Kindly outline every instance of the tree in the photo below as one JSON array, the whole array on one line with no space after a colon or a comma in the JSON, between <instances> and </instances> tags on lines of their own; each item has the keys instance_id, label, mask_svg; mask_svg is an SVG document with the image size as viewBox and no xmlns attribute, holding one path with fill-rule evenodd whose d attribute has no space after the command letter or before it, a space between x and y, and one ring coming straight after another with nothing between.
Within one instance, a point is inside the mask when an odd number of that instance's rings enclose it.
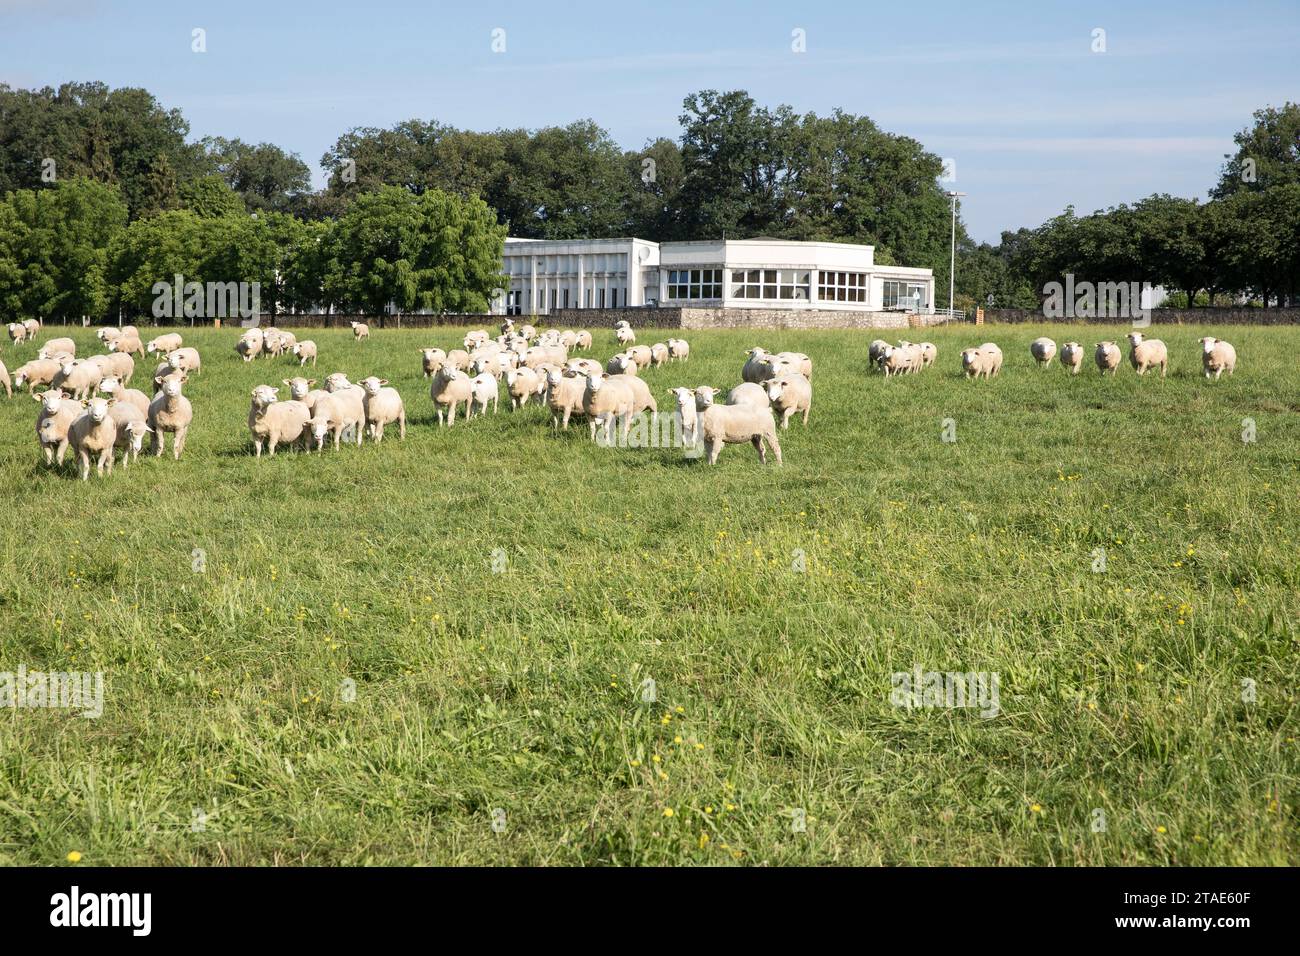
<instances>
[{"instance_id":1,"label":"tree","mask_svg":"<svg viewBox=\"0 0 1300 956\"><path fill-rule=\"evenodd\" d=\"M1212 192L1213 197L1221 199L1243 191L1262 191L1278 186L1300 182L1300 104L1287 102L1280 108L1266 107L1254 112L1254 124L1233 136L1239 150L1234 154L1226 156L1219 183Z\"/></svg>"},{"instance_id":2,"label":"tree","mask_svg":"<svg viewBox=\"0 0 1300 956\"><path fill-rule=\"evenodd\" d=\"M241 196L249 212L267 210L288 211L298 205L302 196L310 190L310 170L297 154L289 153L270 143L248 144L236 138L209 137L202 140L202 146L218 174L234 192Z\"/></svg>"},{"instance_id":3,"label":"tree","mask_svg":"<svg viewBox=\"0 0 1300 956\"><path fill-rule=\"evenodd\" d=\"M198 178L182 185L179 191L179 198L182 208L189 209L202 218L215 218L244 212L245 205L240 195L230 188L222 177L214 174Z\"/></svg>"},{"instance_id":4,"label":"tree","mask_svg":"<svg viewBox=\"0 0 1300 956\"><path fill-rule=\"evenodd\" d=\"M494 291L505 286L500 266L506 229L497 224L491 210L479 199L463 199L434 189L417 196L402 187L390 186L359 195L324 240L323 284L327 300L374 315L384 314L390 305L401 311L474 312L486 310Z\"/></svg>"}]
</instances>

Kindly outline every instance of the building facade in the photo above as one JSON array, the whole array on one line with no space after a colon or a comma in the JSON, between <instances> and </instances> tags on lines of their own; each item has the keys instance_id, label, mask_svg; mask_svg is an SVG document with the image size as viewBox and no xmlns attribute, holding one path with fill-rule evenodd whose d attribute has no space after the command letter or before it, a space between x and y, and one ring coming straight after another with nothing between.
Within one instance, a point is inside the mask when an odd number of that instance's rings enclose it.
<instances>
[{"instance_id":1,"label":"building facade","mask_svg":"<svg viewBox=\"0 0 1300 956\"><path fill-rule=\"evenodd\" d=\"M871 312L900 311L928 314L934 311L934 283L931 269L875 265L873 246L846 243L804 242L770 239L689 241L659 244L635 238L596 240L506 240L503 261L510 284L492 304L497 314L548 314L557 310L676 306L769 309L806 308Z\"/></svg>"}]
</instances>

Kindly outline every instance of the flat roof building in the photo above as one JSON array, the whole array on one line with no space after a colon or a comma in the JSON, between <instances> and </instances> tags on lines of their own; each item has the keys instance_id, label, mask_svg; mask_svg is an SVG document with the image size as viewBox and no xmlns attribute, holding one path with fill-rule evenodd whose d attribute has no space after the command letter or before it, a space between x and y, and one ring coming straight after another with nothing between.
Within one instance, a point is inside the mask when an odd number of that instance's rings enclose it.
<instances>
[{"instance_id":1,"label":"flat roof building","mask_svg":"<svg viewBox=\"0 0 1300 956\"><path fill-rule=\"evenodd\" d=\"M509 238L505 243L503 262L510 286L492 304L497 314L544 314L565 309L606 309L665 306L821 310L934 312L932 269L875 265L874 246L848 243L804 242L773 239L719 240L656 243L635 238L583 240L534 240Z\"/></svg>"}]
</instances>

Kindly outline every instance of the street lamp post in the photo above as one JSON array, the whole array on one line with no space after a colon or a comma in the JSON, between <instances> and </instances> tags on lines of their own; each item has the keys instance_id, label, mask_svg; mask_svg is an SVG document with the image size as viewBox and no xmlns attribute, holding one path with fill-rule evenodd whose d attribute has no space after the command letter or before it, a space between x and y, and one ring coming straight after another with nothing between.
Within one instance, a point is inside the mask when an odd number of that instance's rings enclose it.
<instances>
[{"instance_id":1,"label":"street lamp post","mask_svg":"<svg viewBox=\"0 0 1300 956\"><path fill-rule=\"evenodd\" d=\"M952 213L951 242L950 251L950 281L949 312L950 318L954 311L955 250L955 221L957 198L967 195L963 192L955 191L949 191L945 193L951 199Z\"/></svg>"}]
</instances>

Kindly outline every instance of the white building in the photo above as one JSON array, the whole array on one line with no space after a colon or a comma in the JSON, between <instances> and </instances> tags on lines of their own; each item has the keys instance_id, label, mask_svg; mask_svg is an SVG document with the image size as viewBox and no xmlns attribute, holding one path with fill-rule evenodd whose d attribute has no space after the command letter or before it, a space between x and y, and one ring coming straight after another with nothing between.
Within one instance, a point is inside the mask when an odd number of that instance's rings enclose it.
<instances>
[{"instance_id":1,"label":"white building","mask_svg":"<svg viewBox=\"0 0 1300 956\"><path fill-rule=\"evenodd\" d=\"M717 308L812 308L825 310L934 312L933 275L930 269L875 265L872 245L763 239L675 242L658 244L637 238L594 240L536 240L506 239L503 261L510 287L493 305L493 312L513 314L545 314L562 309L607 309L645 306Z\"/></svg>"}]
</instances>

